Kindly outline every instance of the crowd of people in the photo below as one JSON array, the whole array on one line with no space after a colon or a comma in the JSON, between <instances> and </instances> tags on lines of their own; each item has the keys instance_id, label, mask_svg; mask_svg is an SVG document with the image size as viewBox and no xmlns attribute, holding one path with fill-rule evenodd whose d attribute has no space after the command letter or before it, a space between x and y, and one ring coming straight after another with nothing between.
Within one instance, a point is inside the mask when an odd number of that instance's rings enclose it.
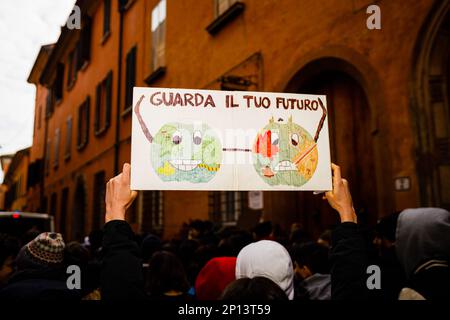
<instances>
[{"instance_id":1,"label":"crowd of people","mask_svg":"<svg viewBox=\"0 0 450 320\"><path fill-rule=\"evenodd\" d=\"M370 299L383 300L411 299L418 300L448 300L450 296L450 212L437 208L425 208L409 209L386 216L378 222L373 232L359 226L347 182L341 175L339 166L333 165L333 190L326 193L324 197L340 216L340 223L332 230L325 230L318 239L310 239L300 225L293 225L290 236L280 239L274 233L274 227L270 221L261 222L250 231L232 227L218 229L209 221L196 220L189 223L183 237L164 241L154 234L135 235L125 219L126 212L136 197L136 192L130 189L130 166L125 164L122 172L107 183L105 223L103 230L92 232L84 243L73 242L65 243L61 234L49 232L26 234L22 240L5 234L0 235L0 299L7 300L138 300L186 302L210 300L261 301ZM74 265L81 269L81 287L68 288L66 267ZM370 275L367 271L370 265L379 266L381 283L374 288L368 285Z\"/></svg>"}]
</instances>

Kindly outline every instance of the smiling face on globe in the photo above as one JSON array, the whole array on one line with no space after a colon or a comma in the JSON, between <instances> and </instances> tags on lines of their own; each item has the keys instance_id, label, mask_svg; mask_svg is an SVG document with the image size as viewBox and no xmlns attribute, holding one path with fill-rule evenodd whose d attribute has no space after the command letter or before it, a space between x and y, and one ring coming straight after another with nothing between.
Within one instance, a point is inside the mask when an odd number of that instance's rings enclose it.
<instances>
[{"instance_id":1,"label":"smiling face on globe","mask_svg":"<svg viewBox=\"0 0 450 320\"><path fill-rule=\"evenodd\" d=\"M216 174L220 167L222 159L222 146L218 135L205 123L195 125L175 122L163 125L156 135L152 143L151 156L152 164L157 175L164 181L186 181L194 183L202 183L210 181Z\"/></svg>"}]
</instances>

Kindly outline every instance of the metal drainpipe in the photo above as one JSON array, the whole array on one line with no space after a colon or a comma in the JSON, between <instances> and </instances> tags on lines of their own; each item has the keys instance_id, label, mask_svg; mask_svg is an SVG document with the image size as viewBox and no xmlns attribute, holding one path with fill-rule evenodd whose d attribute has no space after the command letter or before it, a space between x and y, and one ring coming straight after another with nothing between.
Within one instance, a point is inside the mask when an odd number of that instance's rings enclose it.
<instances>
[{"instance_id":1,"label":"metal drainpipe","mask_svg":"<svg viewBox=\"0 0 450 320\"><path fill-rule=\"evenodd\" d=\"M119 162L120 140L120 130L121 108L121 85L122 63L123 41L123 30L124 8L123 1L119 0L119 12L120 16L119 29L119 40L118 63L118 73L117 80L118 78L117 91L117 99L116 122L115 142L114 146L114 175L117 175L119 172Z\"/></svg>"}]
</instances>

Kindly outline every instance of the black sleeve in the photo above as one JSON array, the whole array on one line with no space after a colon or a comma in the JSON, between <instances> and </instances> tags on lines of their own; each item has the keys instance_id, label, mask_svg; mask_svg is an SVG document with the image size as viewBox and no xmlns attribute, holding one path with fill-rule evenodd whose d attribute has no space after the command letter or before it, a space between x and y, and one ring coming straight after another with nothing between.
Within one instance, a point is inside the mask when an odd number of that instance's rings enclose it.
<instances>
[{"instance_id":1,"label":"black sleeve","mask_svg":"<svg viewBox=\"0 0 450 320\"><path fill-rule=\"evenodd\" d=\"M332 246L330 259L331 265L332 297L333 300L353 299L358 300L363 300L368 298L368 290L366 286L367 253L363 236L359 231L357 224L350 222L345 222L338 225L332 234Z\"/></svg>"},{"instance_id":2,"label":"black sleeve","mask_svg":"<svg viewBox=\"0 0 450 320\"><path fill-rule=\"evenodd\" d=\"M102 300L146 300L146 295L144 289L144 284L142 268L142 264L139 247L133 239L133 233L127 222L119 220L113 220L104 225L103 252L103 262L101 274L101 288Z\"/></svg>"}]
</instances>

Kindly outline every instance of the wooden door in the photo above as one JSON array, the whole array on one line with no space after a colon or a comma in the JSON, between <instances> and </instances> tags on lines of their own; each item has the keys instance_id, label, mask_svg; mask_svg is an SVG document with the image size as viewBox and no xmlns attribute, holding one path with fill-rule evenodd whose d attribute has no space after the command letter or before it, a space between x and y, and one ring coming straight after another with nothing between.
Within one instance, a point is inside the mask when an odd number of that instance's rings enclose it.
<instances>
[{"instance_id":1,"label":"wooden door","mask_svg":"<svg viewBox=\"0 0 450 320\"><path fill-rule=\"evenodd\" d=\"M332 161L342 167L342 174L349 182L354 204L360 220L370 223L375 223L377 218L377 205L375 163L371 127L371 115L366 96L362 88L353 78L342 72L327 72L319 75L297 90L301 93L326 94L327 98L329 117L329 126ZM297 219L303 223L312 236L317 237L324 229L332 227L338 222L337 215L321 197L314 195L310 192L298 192L297 205Z\"/></svg>"}]
</instances>

